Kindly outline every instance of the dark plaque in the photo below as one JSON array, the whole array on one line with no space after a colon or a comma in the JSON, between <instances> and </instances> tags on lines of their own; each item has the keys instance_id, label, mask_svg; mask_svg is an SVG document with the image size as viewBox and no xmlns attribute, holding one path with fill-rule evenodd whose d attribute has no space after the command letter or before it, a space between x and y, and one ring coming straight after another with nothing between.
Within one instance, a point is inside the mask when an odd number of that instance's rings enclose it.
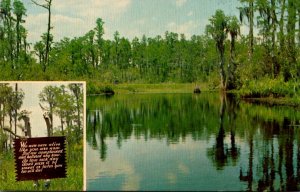
<instances>
[{"instance_id":1,"label":"dark plaque","mask_svg":"<svg viewBox=\"0 0 300 192\"><path fill-rule=\"evenodd\" d=\"M47 179L56 178L61 178L66 177L66 165L65 142L65 137L41 137L37 138L15 139L14 146L14 151L16 167L16 181L29 180Z\"/></svg>"}]
</instances>

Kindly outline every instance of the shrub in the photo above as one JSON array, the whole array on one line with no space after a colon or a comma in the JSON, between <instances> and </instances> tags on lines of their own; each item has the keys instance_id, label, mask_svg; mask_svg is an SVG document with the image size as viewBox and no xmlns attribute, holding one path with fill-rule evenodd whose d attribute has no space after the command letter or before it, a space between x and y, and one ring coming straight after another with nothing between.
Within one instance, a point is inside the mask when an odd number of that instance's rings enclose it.
<instances>
[{"instance_id":1,"label":"shrub","mask_svg":"<svg viewBox=\"0 0 300 192\"><path fill-rule=\"evenodd\" d=\"M298 94L299 92L299 85L295 82L285 82L281 79L272 79L264 78L266 79L247 81L249 82L245 82L240 91L241 96L244 97L272 97L276 98L281 97L285 97L287 96L292 97Z\"/></svg>"}]
</instances>

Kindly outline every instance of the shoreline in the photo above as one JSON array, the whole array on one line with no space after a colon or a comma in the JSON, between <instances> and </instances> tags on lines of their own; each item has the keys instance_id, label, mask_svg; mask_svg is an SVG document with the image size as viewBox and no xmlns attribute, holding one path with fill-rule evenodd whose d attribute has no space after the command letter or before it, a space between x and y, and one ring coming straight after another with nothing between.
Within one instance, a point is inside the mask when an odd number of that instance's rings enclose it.
<instances>
[{"instance_id":1,"label":"shoreline","mask_svg":"<svg viewBox=\"0 0 300 192\"><path fill-rule=\"evenodd\" d=\"M193 95L193 91L198 85L202 92L216 92L220 90L214 88L213 90L209 89L208 83L153 83L155 84L147 83L131 83L109 84L105 84L92 82L93 90L94 92L87 93L87 96L94 96L107 95L101 91L109 89L114 91L114 94L140 94L163 93L192 93ZM241 90L232 90L225 93L233 94L242 100L246 102L258 104L263 104L272 106L276 105L281 106L300 107L300 99L288 97L274 97L270 96L266 97L244 97ZM92 90L87 90L90 91Z\"/></svg>"},{"instance_id":2,"label":"shoreline","mask_svg":"<svg viewBox=\"0 0 300 192\"><path fill-rule=\"evenodd\" d=\"M296 98L280 97L281 98L266 97L262 97L260 98L241 98L243 101L256 104L262 104L272 106L281 106L296 107L300 107L300 100L297 101Z\"/></svg>"}]
</instances>

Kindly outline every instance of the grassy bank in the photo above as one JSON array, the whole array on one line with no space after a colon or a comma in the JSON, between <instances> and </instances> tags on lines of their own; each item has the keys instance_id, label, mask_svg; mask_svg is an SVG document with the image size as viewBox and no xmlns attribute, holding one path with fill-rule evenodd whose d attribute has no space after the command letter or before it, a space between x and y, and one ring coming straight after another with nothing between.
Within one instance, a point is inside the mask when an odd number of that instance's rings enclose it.
<instances>
[{"instance_id":1,"label":"grassy bank","mask_svg":"<svg viewBox=\"0 0 300 192\"><path fill-rule=\"evenodd\" d=\"M300 99L298 98L283 97L277 98L269 97L265 97L263 98L243 98L244 101L254 103L264 104L272 106L275 105L281 105L295 107L300 107Z\"/></svg>"},{"instance_id":2,"label":"grassy bank","mask_svg":"<svg viewBox=\"0 0 300 192\"><path fill-rule=\"evenodd\" d=\"M44 186L44 180L39 180L40 185L39 188L34 187L34 183L32 180L28 181L22 181L16 182L15 166L14 157L12 152L7 152L0 155L0 190L11 191L19 190L22 191L44 191L46 190ZM76 160L70 160L67 164L67 178L63 178L51 179L50 186L48 190L55 191L66 191L64 190L73 191L83 191L83 160L82 152L77 153L82 150L82 145L79 150L76 150L78 159Z\"/></svg>"},{"instance_id":3,"label":"grassy bank","mask_svg":"<svg viewBox=\"0 0 300 192\"><path fill-rule=\"evenodd\" d=\"M269 105L279 105L296 106L300 106L300 85L296 82L285 82L281 79L270 79L266 78L264 79L256 80L252 80L244 83L244 84L241 88L237 90L229 91L230 93L234 93L240 98L248 102L268 104ZM104 84L100 82L96 81L91 81L87 83L87 89L88 95L101 94L112 92L116 94L141 93L192 93L196 86L200 87L201 91L211 91L210 87L208 83L171 83L149 84L124 83L120 84Z\"/></svg>"},{"instance_id":4,"label":"grassy bank","mask_svg":"<svg viewBox=\"0 0 300 192\"><path fill-rule=\"evenodd\" d=\"M200 87L201 91L208 91L209 89L207 84L205 83L171 83L149 84L105 84L95 81L91 82L88 82L87 87L87 91L88 95L99 94L104 94L104 93L113 91L116 94L140 93L193 93L195 87L198 86Z\"/></svg>"},{"instance_id":5,"label":"grassy bank","mask_svg":"<svg viewBox=\"0 0 300 192\"><path fill-rule=\"evenodd\" d=\"M300 106L300 84L296 82L285 82L281 79L270 79L266 78L264 79L248 81L239 90L231 91L244 100L249 102L260 103L271 105L279 105L296 106Z\"/></svg>"}]
</instances>

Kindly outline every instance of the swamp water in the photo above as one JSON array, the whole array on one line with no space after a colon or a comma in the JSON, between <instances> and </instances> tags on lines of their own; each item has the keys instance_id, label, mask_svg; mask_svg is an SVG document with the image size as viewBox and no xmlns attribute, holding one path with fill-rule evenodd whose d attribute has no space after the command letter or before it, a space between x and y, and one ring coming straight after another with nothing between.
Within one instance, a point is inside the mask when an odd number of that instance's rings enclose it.
<instances>
[{"instance_id":1,"label":"swamp water","mask_svg":"<svg viewBox=\"0 0 300 192\"><path fill-rule=\"evenodd\" d=\"M273 107L264 105L252 104L234 99L232 96L222 96L217 93L201 93L200 95L186 94L141 94L117 95L108 98L103 96L91 96L87 98L87 190L251 190L300 190L300 111L294 108L278 106Z\"/></svg>"}]
</instances>

